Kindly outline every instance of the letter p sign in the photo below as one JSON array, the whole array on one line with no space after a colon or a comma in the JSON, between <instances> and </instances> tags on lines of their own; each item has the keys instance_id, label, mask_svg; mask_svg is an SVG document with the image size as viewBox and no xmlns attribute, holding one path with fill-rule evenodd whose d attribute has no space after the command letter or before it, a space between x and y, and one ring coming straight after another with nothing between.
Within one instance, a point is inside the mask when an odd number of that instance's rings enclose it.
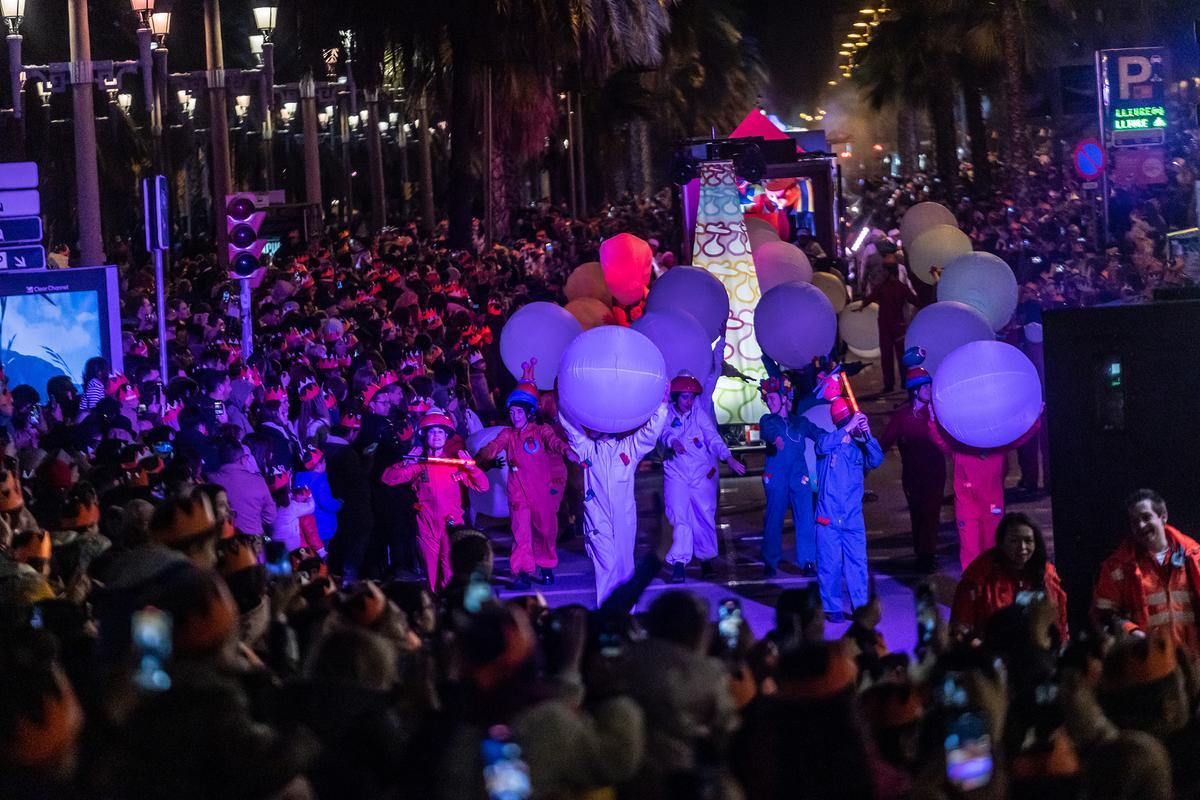
<instances>
[{"instance_id":1,"label":"letter p sign","mask_svg":"<svg viewBox=\"0 0 1200 800\"><path fill-rule=\"evenodd\" d=\"M1117 60L1118 84L1118 96L1120 100L1142 99L1150 96L1145 87L1136 86L1150 81L1152 74L1151 64L1149 58L1142 56L1120 56Z\"/></svg>"}]
</instances>

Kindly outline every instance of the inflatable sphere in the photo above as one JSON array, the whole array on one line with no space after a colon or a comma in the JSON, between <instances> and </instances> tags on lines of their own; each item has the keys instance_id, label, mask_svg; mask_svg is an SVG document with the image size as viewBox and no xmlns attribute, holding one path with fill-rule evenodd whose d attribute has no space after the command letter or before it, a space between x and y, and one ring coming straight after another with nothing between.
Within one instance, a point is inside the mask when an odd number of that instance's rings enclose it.
<instances>
[{"instance_id":1,"label":"inflatable sphere","mask_svg":"<svg viewBox=\"0 0 1200 800\"><path fill-rule=\"evenodd\" d=\"M687 312L677 309L665 309L645 314L632 324L632 329L644 335L654 343L664 359L667 378L671 378L686 370L703 383L712 370L713 360L710 340L700 323Z\"/></svg>"},{"instance_id":2,"label":"inflatable sphere","mask_svg":"<svg viewBox=\"0 0 1200 800\"><path fill-rule=\"evenodd\" d=\"M574 424L605 433L619 433L635 429L645 423L663 401L668 381L664 359L655 344L644 335L630 328L604 326L582 333L568 346L562 356L558 371L558 401L563 412Z\"/></svg>"},{"instance_id":3,"label":"inflatable sphere","mask_svg":"<svg viewBox=\"0 0 1200 800\"><path fill-rule=\"evenodd\" d=\"M505 367L515 378L520 379L523 372L522 364L529 361L532 356L537 358L535 374L537 388L544 390L553 388L558 366L563 352L567 347L583 330L578 320L566 309L553 303L537 301L523 306L505 323L500 334L500 354Z\"/></svg>"},{"instance_id":4,"label":"inflatable sphere","mask_svg":"<svg viewBox=\"0 0 1200 800\"><path fill-rule=\"evenodd\" d=\"M914 273L924 282L934 284L939 280L931 271L935 268L945 268L948 263L956 257L973 252L969 237L953 225L935 225L926 229L910 244L906 244L907 261L909 270Z\"/></svg>"},{"instance_id":5,"label":"inflatable sphere","mask_svg":"<svg viewBox=\"0 0 1200 800\"><path fill-rule=\"evenodd\" d=\"M1042 324L1037 322L1031 322L1023 325L1023 330L1026 341L1032 344L1041 344L1044 340L1044 333Z\"/></svg>"},{"instance_id":6,"label":"inflatable sphere","mask_svg":"<svg viewBox=\"0 0 1200 800\"><path fill-rule=\"evenodd\" d=\"M829 272L815 272L812 277L812 283L823 292L834 308L835 313L840 313L846 306L848 299L845 284L837 275Z\"/></svg>"},{"instance_id":7,"label":"inflatable sphere","mask_svg":"<svg viewBox=\"0 0 1200 800\"><path fill-rule=\"evenodd\" d=\"M973 252L953 258L946 266L937 285L937 299L963 302L977 309L987 317L994 330L999 331L1007 325L1016 309L1018 298L1018 289L1015 275L1007 263L997 256L983 252Z\"/></svg>"},{"instance_id":8,"label":"inflatable sphere","mask_svg":"<svg viewBox=\"0 0 1200 800\"><path fill-rule=\"evenodd\" d=\"M975 308L956 301L943 301L932 304L918 311L908 329L905 339L905 349L922 346L927 352L926 360L922 365L931 375L935 375L943 359L960 346L975 341L994 341L994 332L986 317Z\"/></svg>"},{"instance_id":9,"label":"inflatable sphere","mask_svg":"<svg viewBox=\"0 0 1200 800\"><path fill-rule=\"evenodd\" d=\"M757 216L745 216L745 222L748 238L752 253L763 244L774 241L780 241L780 236L775 226L767 220Z\"/></svg>"},{"instance_id":10,"label":"inflatable sphere","mask_svg":"<svg viewBox=\"0 0 1200 800\"><path fill-rule=\"evenodd\" d=\"M612 305L612 294L606 282L602 268L599 262L587 262L576 267L568 277L564 287L564 292L568 301L583 298L594 298L608 305Z\"/></svg>"},{"instance_id":11,"label":"inflatable sphere","mask_svg":"<svg viewBox=\"0 0 1200 800\"><path fill-rule=\"evenodd\" d=\"M760 290L764 293L783 283L794 282L811 282L813 278L813 270L808 258L802 250L790 243L778 240L765 242L751 251Z\"/></svg>"},{"instance_id":12,"label":"inflatable sphere","mask_svg":"<svg viewBox=\"0 0 1200 800\"><path fill-rule=\"evenodd\" d=\"M862 301L854 301L846 306L839 314L839 335L853 354L859 358L874 359L881 356L878 326L878 304L872 303L862 310Z\"/></svg>"},{"instance_id":13,"label":"inflatable sphere","mask_svg":"<svg viewBox=\"0 0 1200 800\"><path fill-rule=\"evenodd\" d=\"M627 233L622 233L602 241L600 248L600 262L605 281L615 299L622 305L630 305L642 300L650 279L653 257L649 244L640 238Z\"/></svg>"},{"instance_id":14,"label":"inflatable sphere","mask_svg":"<svg viewBox=\"0 0 1200 800\"><path fill-rule=\"evenodd\" d=\"M1038 419L1042 409L1041 383L1035 366L1019 349L1000 341L977 341L962 345L947 356L933 378L933 402L939 424L956 440L968 446L980 448L999 448L1010 444L1028 432Z\"/></svg>"},{"instance_id":15,"label":"inflatable sphere","mask_svg":"<svg viewBox=\"0 0 1200 800\"><path fill-rule=\"evenodd\" d=\"M798 369L807 365L814 357L828 355L835 343L837 330L837 316L829 300L821 290L808 283L784 283L765 293L754 310L754 332L761 351L787 369Z\"/></svg>"},{"instance_id":16,"label":"inflatable sphere","mask_svg":"<svg viewBox=\"0 0 1200 800\"><path fill-rule=\"evenodd\" d=\"M680 309L690 314L700 322L712 342L723 335L729 314L729 298L724 286L716 276L704 269L690 266L679 266L671 269L657 279L651 288L646 304L646 313L671 308Z\"/></svg>"},{"instance_id":17,"label":"inflatable sphere","mask_svg":"<svg viewBox=\"0 0 1200 800\"><path fill-rule=\"evenodd\" d=\"M580 297L567 303L565 307L580 324L585 331L602 325L614 323L612 308L596 298L590 297Z\"/></svg>"},{"instance_id":18,"label":"inflatable sphere","mask_svg":"<svg viewBox=\"0 0 1200 800\"><path fill-rule=\"evenodd\" d=\"M902 243L907 247L925 230L936 225L946 225L957 226L957 221L952 212L941 204L927 201L917 204L906 211L900 222L900 234Z\"/></svg>"},{"instance_id":19,"label":"inflatable sphere","mask_svg":"<svg viewBox=\"0 0 1200 800\"><path fill-rule=\"evenodd\" d=\"M468 490L471 519L473 525L475 515L482 514L497 518L507 518L510 514L507 493L507 485L509 470L507 464L502 467L494 467L485 471L488 479L488 490L481 492ZM468 435L466 439L466 448L473 457L504 429L504 425L485 428Z\"/></svg>"}]
</instances>

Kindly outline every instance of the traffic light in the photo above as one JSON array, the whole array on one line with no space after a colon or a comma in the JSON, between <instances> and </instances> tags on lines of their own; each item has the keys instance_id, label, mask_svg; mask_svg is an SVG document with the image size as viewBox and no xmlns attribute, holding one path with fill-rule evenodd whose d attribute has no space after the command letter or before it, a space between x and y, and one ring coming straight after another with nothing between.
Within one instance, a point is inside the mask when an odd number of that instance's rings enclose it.
<instances>
[{"instance_id":1,"label":"traffic light","mask_svg":"<svg viewBox=\"0 0 1200 800\"><path fill-rule=\"evenodd\" d=\"M266 211L260 211L254 194L248 193L226 195L226 216L228 251L228 266L234 277L242 279L250 278L259 268L261 255L267 242L259 237L259 232L267 216Z\"/></svg>"}]
</instances>

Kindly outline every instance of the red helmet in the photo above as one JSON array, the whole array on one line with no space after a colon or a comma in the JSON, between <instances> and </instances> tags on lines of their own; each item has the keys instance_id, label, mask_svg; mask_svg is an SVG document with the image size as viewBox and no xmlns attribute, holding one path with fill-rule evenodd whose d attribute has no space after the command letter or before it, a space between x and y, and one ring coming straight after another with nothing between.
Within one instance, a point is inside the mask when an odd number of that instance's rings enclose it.
<instances>
[{"instance_id":1,"label":"red helmet","mask_svg":"<svg viewBox=\"0 0 1200 800\"><path fill-rule=\"evenodd\" d=\"M841 397L836 397L831 403L831 407L830 411L832 420L834 424L839 425L853 416L854 412L848 400Z\"/></svg>"},{"instance_id":2,"label":"red helmet","mask_svg":"<svg viewBox=\"0 0 1200 800\"><path fill-rule=\"evenodd\" d=\"M449 416L440 411L433 411L424 415L421 419L418 427L423 432L429 428L438 427L442 427L446 429L448 433L452 433L455 427L453 422Z\"/></svg>"},{"instance_id":3,"label":"red helmet","mask_svg":"<svg viewBox=\"0 0 1200 800\"><path fill-rule=\"evenodd\" d=\"M670 385L670 391L672 394L677 393L688 392L699 395L704 390L698 379L689 373L683 372L671 380Z\"/></svg>"}]
</instances>

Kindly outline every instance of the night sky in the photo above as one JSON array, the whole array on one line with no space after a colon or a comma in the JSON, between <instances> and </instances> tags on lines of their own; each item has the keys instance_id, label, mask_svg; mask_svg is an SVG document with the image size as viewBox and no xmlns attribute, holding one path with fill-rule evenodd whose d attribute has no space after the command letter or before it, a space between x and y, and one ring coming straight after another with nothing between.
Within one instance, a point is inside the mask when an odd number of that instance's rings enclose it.
<instances>
[{"instance_id":1,"label":"night sky","mask_svg":"<svg viewBox=\"0 0 1200 800\"><path fill-rule=\"evenodd\" d=\"M797 110L812 106L829 78L836 76L837 46L845 32L834 22L844 25L862 3L846 0L745 0L753 5L748 12L747 31L757 39L769 73L769 83L765 92L765 100L769 109L784 119L791 119Z\"/></svg>"}]
</instances>

